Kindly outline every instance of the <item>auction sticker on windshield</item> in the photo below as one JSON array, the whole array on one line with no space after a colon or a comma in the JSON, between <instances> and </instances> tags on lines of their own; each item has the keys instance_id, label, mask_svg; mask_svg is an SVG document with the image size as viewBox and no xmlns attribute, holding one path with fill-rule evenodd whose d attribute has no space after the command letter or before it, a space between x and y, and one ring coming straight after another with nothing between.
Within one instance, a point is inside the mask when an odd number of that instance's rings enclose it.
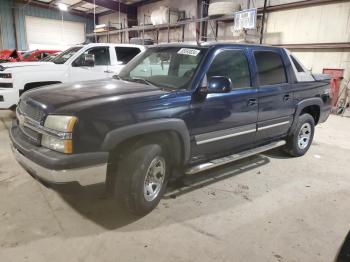
<instances>
[{"instance_id":1,"label":"auction sticker on windshield","mask_svg":"<svg viewBox=\"0 0 350 262\"><path fill-rule=\"evenodd\" d=\"M186 55L197 56L200 52L200 50L196 49L184 48L182 48L176 53Z\"/></svg>"}]
</instances>

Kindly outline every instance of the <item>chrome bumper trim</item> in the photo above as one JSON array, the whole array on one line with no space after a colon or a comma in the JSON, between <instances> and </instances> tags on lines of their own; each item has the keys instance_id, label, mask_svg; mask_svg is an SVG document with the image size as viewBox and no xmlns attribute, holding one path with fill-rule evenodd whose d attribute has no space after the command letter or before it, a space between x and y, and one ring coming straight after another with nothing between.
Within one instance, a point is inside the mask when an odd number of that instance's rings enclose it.
<instances>
[{"instance_id":1,"label":"chrome bumper trim","mask_svg":"<svg viewBox=\"0 0 350 262\"><path fill-rule=\"evenodd\" d=\"M83 186L100 183L104 183L106 178L107 167L107 163L100 165L95 166L91 166L84 168L73 169L63 170L54 170L48 169L37 164L26 157L22 154L15 148L12 145L12 150L15 156L17 161L32 175L46 182L59 184L62 183L77 182Z\"/></svg>"}]
</instances>

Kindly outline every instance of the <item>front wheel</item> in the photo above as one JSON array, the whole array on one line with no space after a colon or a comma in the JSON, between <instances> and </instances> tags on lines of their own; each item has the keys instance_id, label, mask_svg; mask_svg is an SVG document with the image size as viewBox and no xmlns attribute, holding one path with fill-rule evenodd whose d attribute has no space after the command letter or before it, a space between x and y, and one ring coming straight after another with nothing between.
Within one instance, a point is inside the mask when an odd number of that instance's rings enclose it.
<instances>
[{"instance_id":1,"label":"front wheel","mask_svg":"<svg viewBox=\"0 0 350 262\"><path fill-rule=\"evenodd\" d=\"M287 138L287 143L284 149L289 154L296 157L304 155L308 150L311 145L314 136L315 124L314 119L311 115L306 113L299 116L297 122L298 120L297 125L295 129L291 135Z\"/></svg>"},{"instance_id":2,"label":"front wheel","mask_svg":"<svg viewBox=\"0 0 350 262\"><path fill-rule=\"evenodd\" d=\"M157 144L147 144L145 145L141 145L127 152L122 158L117 165L117 177L115 186L116 192L116 196L123 207L129 212L138 215L145 215L154 209L158 204L165 190L169 176L170 166L167 155L163 148Z\"/></svg>"}]
</instances>

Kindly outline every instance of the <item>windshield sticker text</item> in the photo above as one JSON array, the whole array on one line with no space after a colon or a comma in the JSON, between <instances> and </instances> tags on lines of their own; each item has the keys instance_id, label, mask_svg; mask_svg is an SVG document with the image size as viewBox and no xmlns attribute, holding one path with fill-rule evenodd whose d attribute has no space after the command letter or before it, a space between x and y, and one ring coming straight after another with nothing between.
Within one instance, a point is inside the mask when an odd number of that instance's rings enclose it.
<instances>
[{"instance_id":1,"label":"windshield sticker text","mask_svg":"<svg viewBox=\"0 0 350 262\"><path fill-rule=\"evenodd\" d=\"M184 48L182 48L176 53L180 54L193 56L197 56L200 52L200 50L196 49Z\"/></svg>"}]
</instances>

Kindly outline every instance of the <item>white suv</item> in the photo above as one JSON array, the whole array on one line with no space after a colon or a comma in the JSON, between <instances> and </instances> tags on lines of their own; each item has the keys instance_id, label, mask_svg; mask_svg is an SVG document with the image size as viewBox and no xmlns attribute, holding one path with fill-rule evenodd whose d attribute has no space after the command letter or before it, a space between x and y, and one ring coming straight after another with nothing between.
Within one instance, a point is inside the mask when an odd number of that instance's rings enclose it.
<instances>
[{"instance_id":1,"label":"white suv","mask_svg":"<svg viewBox=\"0 0 350 262\"><path fill-rule=\"evenodd\" d=\"M111 77L116 74L118 74L124 65L137 55L145 51L145 47L140 45L99 43L91 43L93 44L79 45L70 48L63 52L52 60L48 62L30 62L8 63L0 64L0 109L7 109L12 108L17 105L20 95L24 92L33 88L47 85L70 82L102 79Z\"/></svg>"}]
</instances>

